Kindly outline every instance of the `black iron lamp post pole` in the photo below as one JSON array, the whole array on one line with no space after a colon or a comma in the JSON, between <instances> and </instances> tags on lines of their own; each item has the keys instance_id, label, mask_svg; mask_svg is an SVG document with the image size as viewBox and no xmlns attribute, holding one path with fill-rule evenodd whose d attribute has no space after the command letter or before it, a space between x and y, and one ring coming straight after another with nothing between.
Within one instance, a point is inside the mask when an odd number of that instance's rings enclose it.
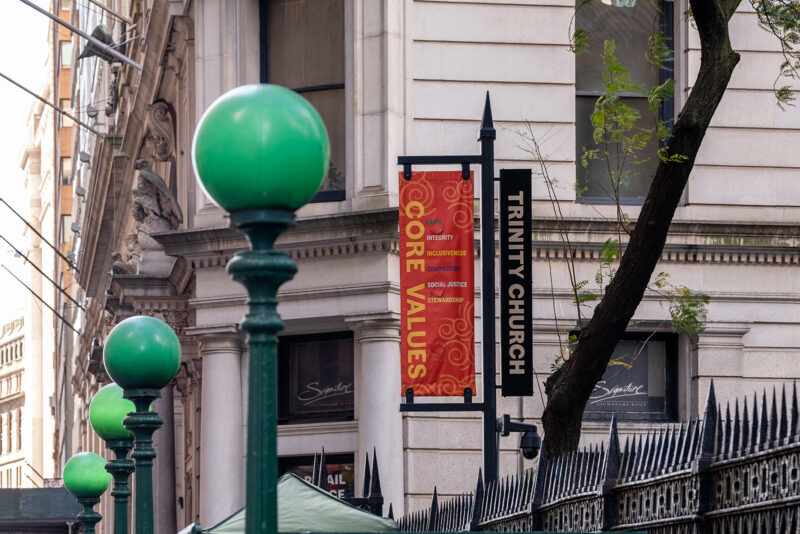
<instances>
[{"instance_id":1,"label":"black iron lamp post pole","mask_svg":"<svg viewBox=\"0 0 800 534\"><path fill-rule=\"evenodd\" d=\"M106 446L114 453L115 459L107 462L106 469L112 475L113 487L111 494L114 499L114 534L128 534L128 507L129 499L132 493L129 484L129 476L135 471L134 461L128 458L128 454L133 446L133 440L112 440L106 442Z\"/></svg>"},{"instance_id":2,"label":"black iron lamp post pole","mask_svg":"<svg viewBox=\"0 0 800 534\"><path fill-rule=\"evenodd\" d=\"M221 207L231 214L231 222L249 239L251 250L239 253L229 262L227 269L233 278L245 286L249 295L249 310L240 327L249 334L249 390L246 482L246 534L277 533L277 333L284 327L276 308L278 287L293 277L298 269L288 255L273 249L278 236L294 223L294 212L312 198L328 171L330 148L327 132L319 115L308 102L296 93L280 86L264 84L243 86L229 91L212 104L199 121L194 137L192 150L196 174L203 190Z\"/></svg>"},{"instance_id":3,"label":"black iron lamp post pole","mask_svg":"<svg viewBox=\"0 0 800 534\"><path fill-rule=\"evenodd\" d=\"M498 453L496 423L496 406L495 309L495 264L494 199L494 143L496 136L488 93L487 92L479 139L481 146L481 213L480 220L482 281L481 290L482 320L483 391L483 432L484 472L487 480L498 480Z\"/></svg>"},{"instance_id":4,"label":"black iron lamp post pole","mask_svg":"<svg viewBox=\"0 0 800 534\"><path fill-rule=\"evenodd\" d=\"M249 370L249 392L269 392L268 394L250 395L248 413L246 504L248 526L251 520L261 528L277 522L277 388L277 333L284 328L277 310L277 293L279 286L293 277L297 270L295 263L284 253L273 250L275 239L289 226L294 224L294 213L280 210L255 210L232 213L231 220L248 237L252 250L237 254L228 264L227 269L234 279L245 286L249 295L249 311L240 327L249 334L250 365Z\"/></svg>"},{"instance_id":5,"label":"black iron lamp post pole","mask_svg":"<svg viewBox=\"0 0 800 534\"><path fill-rule=\"evenodd\" d=\"M102 520L102 516L93 509L100 501L100 497L82 497L77 499L83 508L83 510L77 515L77 519L82 523L84 534L95 534L95 525Z\"/></svg>"},{"instance_id":6,"label":"black iron lamp post pole","mask_svg":"<svg viewBox=\"0 0 800 534\"><path fill-rule=\"evenodd\" d=\"M164 424L158 413L150 411L150 407L153 401L160 396L159 389L147 388L139 389L126 389L124 396L135 404L136 411L128 415L123 422L126 428L134 434L134 445L131 457L135 462L135 481L136 487L135 510L135 534L152 534L154 530L153 507L152 472L153 462L156 457L152 439L153 433Z\"/></svg>"},{"instance_id":7,"label":"black iron lamp post pole","mask_svg":"<svg viewBox=\"0 0 800 534\"><path fill-rule=\"evenodd\" d=\"M134 435L122 424L127 415L135 410L134 404L129 400L124 398L124 391L117 383L111 383L100 389L94 396L90 404L89 413L90 422L96 434L105 440L106 447L114 453L114 458L105 464L105 470L113 476L113 488L111 494L114 499L114 534L128 534L128 504L131 493L129 482L130 475L135 469L133 460L128 458L128 454L134 445L133 439Z\"/></svg>"}]
</instances>

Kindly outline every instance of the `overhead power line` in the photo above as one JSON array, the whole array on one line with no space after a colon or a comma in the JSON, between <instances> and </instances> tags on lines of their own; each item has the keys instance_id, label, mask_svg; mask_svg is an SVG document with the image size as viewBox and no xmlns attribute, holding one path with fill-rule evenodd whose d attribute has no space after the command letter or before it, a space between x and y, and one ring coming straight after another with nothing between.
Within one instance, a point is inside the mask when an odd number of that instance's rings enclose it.
<instances>
[{"instance_id":1,"label":"overhead power line","mask_svg":"<svg viewBox=\"0 0 800 534\"><path fill-rule=\"evenodd\" d=\"M75 333L80 334L80 331L78 330L39 295L29 286L18 277L9 269L4 265L0 265L13 277L28 290L35 297L43 304L54 313L54 315L75 332Z\"/></svg>"},{"instance_id":2,"label":"overhead power line","mask_svg":"<svg viewBox=\"0 0 800 534\"><path fill-rule=\"evenodd\" d=\"M9 204L0 196L0 203L2 203L10 210L45 243L53 249L56 254L78 273L80 273L79 269L74 264L69 258L65 256L36 229Z\"/></svg>"},{"instance_id":3,"label":"overhead power line","mask_svg":"<svg viewBox=\"0 0 800 534\"><path fill-rule=\"evenodd\" d=\"M19 88L25 91L39 100L59 113L69 118L96 135L101 138L105 138L105 135L82 121L76 117L53 104L47 100L1 72L0 71L0 76Z\"/></svg>"},{"instance_id":4,"label":"overhead power line","mask_svg":"<svg viewBox=\"0 0 800 534\"><path fill-rule=\"evenodd\" d=\"M85 311L85 308L66 291L58 283L45 273L32 261L0 233L0 238L8 244L15 252L17 254L24 258L31 266L43 276L67 298L82 310Z\"/></svg>"},{"instance_id":5,"label":"overhead power line","mask_svg":"<svg viewBox=\"0 0 800 534\"><path fill-rule=\"evenodd\" d=\"M141 71L143 67L138 63L117 51L111 46L104 43L54 15L49 11L37 5L30 0L20 0L20 1L51 19L57 23L67 28L72 32L77 34L118 60L128 64Z\"/></svg>"}]
</instances>

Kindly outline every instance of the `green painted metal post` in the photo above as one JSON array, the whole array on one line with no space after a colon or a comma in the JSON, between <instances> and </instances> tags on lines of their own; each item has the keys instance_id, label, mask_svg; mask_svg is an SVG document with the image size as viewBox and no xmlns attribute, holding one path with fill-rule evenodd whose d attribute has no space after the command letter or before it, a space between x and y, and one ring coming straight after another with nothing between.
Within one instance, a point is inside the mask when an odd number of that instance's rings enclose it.
<instances>
[{"instance_id":1,"label":"green painted metal post","mask_svg":"<svg viewBox=\"0 0 800 534\"><path fill-rule=\"evenodd\" d=\"M238 253L229 263L227 269L234 279L245 286L249 295L249 311L240 327L249 334L249 393L246 492L246 533L277 533L277 334L284 326L277 312L277 293L279 286L293 277L297 269L295 264L285 253L273 250L276 237L294 223L294 213L281 210L253 210L231 213L232 222L248 237L253 250Z\"/></svg>"},{"instance_id":2,"label":"green painted metal post","mask_svg":"<svg viewBox=\"0 0 800 534\"><path fill-rule=\"evenodd\" d=\"M81 497L76 500L83 506L83 510L77 515L77 519L82 523L84 530L83 529L84 534L95 534L95 525L102 520L102 516L93 509L100 501L100 497Z\"/></svg>"},{"instance_id":3,"label":"green painted metal post","mask_svg":"<svg viewBox=\"0 0 800 534\"><path fill-rule=\"evenodd\" d=\"M277 334L284 326L277 312L277 294L279 286L293 277L297 269L295 263L284 253L274 250L275 239L294 222L294 212L313 198L328 171L330 145L323 121L311 104L295 92L275 85L263 84L238 87L224 94L209 107L199 121L192 144L192 156L199 183L205 193L230 214L232 223L250 240L251 250L239 253L229 262L227 269L233 278L245 286L249 295L249 311L240 327L249 334L249 391L246 482L246 534L277 533Z\"/></svg>"},{"instance_id":4,"label":"green painted metal post","mask_svg":"<svg viewBox=\"0 0 800 534\"><path fill-rule=\"evenodd\" d=\"M126 427L135 435L134 446L131 456L135 462L135 482L136 486L135 505L135 534L154 534L152 476L152 467L156 454L152 444L152 434L164 423L157 413L150 411L150 406L153 401L160 396L158 389L144 388L146 389L126 389L123 396L132 401L137 409L122 421Z\"/></svg>"},{"instance_id":5,"label":"green painted metal post","mask_svg":"<svg viewBox=\"0 0 800 534\"><path fill-rule=\"evenodd\" d=\"M113 488L111 494L114 499L114 534L128 534L128 505L131 494L129 483L129 476L135 469L133 460L128 459L128 454L133 445L133 440L112 440L106 442L106 446L115 454L115 459L106 463L106 470L113 476Z\"/></svg>"}]
</instances>

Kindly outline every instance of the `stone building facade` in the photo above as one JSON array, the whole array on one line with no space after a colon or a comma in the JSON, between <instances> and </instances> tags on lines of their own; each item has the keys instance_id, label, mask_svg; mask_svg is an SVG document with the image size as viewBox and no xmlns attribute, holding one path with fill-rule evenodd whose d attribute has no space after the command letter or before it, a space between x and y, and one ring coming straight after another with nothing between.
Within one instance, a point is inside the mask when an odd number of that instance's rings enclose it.
<instances>
[{"instance_id":1,"label":"stone building facade","mask_svg":"<svg viewBox=\"0 0 800 534\"><path fill-rule=\"evenodd\" d=\"M491 96L497 135L497 168L534 168L534 318L536 387L532 398L498 398L498 411L532 423L542 414L542 384L569 333L580 327L567 266L574 265L577 280L594 280L603 242L616 234L615 207L601 197L602 187L580 164L587 99L597 96L597 76L569 51L569 27L575 11L571 1L258 0L112 0L108 12L72 5L67 15L86 32L103 23L116 43L127 39L126 54L144 67L140 70L90 55L77 61L71 89L72 106L106 135L101 138L81 129L71 136L73 161L89 160L74 171L74 190L85 193L72 203L71 220L81 225L65 248L77 255L76 298L87 303L85 312L69 311L81 335L60 337L56 353L67 369L57 382L58 467L77 450L103 451L86 420L91 396L108 380L101 363L103 341L114 324L130 315L147 314L166 320L180 336L184 359L178 375L154 406L166 423L156 435L159 531L168 532L197 520L208 527L243 506L248 352L237 324L246 310L244 290L226 275L225 264L246 242L196 185L191 164L191 140L199 116L224 91L243 84L270 81L297 89L321 111L332 140L332 168L315 200L298 211L298 225L281 236L278 245L298 263L299 273L281 289L279 310L287 326L281 338L279 454L282 468L301 472L322 447L332 456L344 492L358 473L365 453L377 449L384 495L397 515L424 505L436 484L441 496L470 489L481 462L481 422L473 415L400 414L400 312L398 240L398 155L477 154L476 138L487 89ZM710 295L706 330L700 335L672 334L663 296L649 291L637 312L628 343L648 342L634 369L649 391L644 405L628 409L600 401L585 422L586 441L606 432L610 411L619 411L621 432L639 433L663 422L698 415L709 380L714 377L719 398L797 376L800 191L798 187L800 111L778 111L770 89L781 59L777 45L757 26L754 13L743 5L732 23L733 45L743 56L703 146L662 258L673 283ZM656 20L673 36L675 100L660 112L669 119L686 99L699 64L699 44L682 0L664 3L660 12L641 0L635 18L619 20L621 8L597 4L611 18L599 30L618 28L627 55L639 58L633 23ZM501 438L501 475L532 466L518 454L516 437ZM322 382L343 394L320 405L306 402ZM622 195L628 216L635 220L642 193L633 189ZM541 162L531 156L530 135L538 141ZM572 252L564 253L563 234L569 236Z\"/></svg>"}]
</instances>

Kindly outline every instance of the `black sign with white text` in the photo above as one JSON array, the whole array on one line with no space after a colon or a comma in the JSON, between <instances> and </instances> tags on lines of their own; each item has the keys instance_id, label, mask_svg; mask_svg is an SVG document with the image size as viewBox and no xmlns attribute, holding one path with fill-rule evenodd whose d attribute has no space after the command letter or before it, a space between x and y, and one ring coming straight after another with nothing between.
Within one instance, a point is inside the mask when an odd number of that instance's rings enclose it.
<instances>
[{"instance_id":1,"label":"black sign with white text","mask_svg":"<svg viewBox=\"0 0 800 534\"><path fill-rule=\"evenodd\" d=\"M532 259L531 169L500 169L499 221L500 261L500 321L502 396L533 396Z\"/></svg>"}]
</instances>

